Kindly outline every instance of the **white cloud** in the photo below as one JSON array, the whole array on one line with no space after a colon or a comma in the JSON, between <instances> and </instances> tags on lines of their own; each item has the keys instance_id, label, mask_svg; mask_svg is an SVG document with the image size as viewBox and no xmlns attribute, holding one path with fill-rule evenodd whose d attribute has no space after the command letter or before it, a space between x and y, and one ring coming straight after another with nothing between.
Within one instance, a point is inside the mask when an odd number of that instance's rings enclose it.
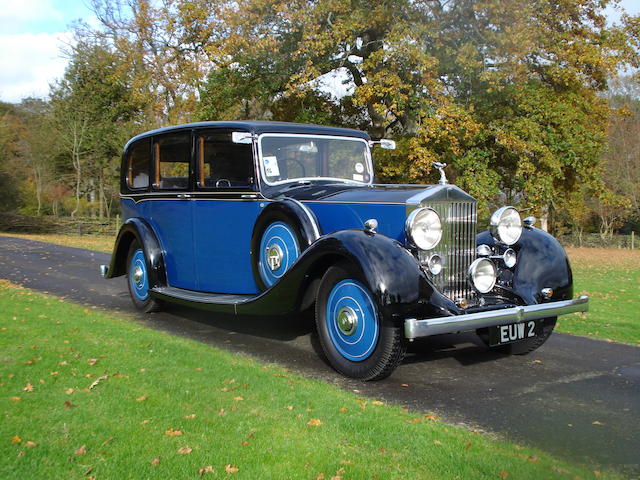
<instances>
[{"instance_id":1,"label":"white cloud","mask_svg":"<svg viewBox=\"0 0 640 480\"><path fill-rule=\"evenodd\" d=\"M18 102L27 96L43 97L47 96L49 89L49 84L63 75L67 60L61 56L60 47L71 40L71 33L61 33L49 34L45 33L33 34L0 34L0 100L10 102Z\"/></svg>"},{"instance_id":2,"label":"white cloud","mask_svg":"<svg viewBox=\"0 0 640 480\"><path fill-rule=\"evenodd\" d=\"M3 34L24 32L30 26L34 26L34 24L54 24L63 20L63 13L54 7L52 0L11 0L4 3L0 11L0 30Z\"/></svg>"}]
</instances>

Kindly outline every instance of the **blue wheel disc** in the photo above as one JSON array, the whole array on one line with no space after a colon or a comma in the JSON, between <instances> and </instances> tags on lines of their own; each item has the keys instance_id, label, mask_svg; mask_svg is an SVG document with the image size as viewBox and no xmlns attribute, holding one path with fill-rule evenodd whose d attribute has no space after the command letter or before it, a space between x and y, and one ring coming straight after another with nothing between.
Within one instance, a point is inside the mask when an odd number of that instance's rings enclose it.
<instances>
[{"instance_id":1,"label":"blue wheel disc","mask_svg":"<svg viewBox=\"0 0 640 480\"><path fill-rule=\"evenodd\" d=\"M149 296L148 291L149 287L147 270L145 256L142 249L137 249L133 254L130 262L128 275L132 291L137 300L144 302Z\"/></svg>"},{"instance_id":2,"label":"blue wheel disc","mask_svg":"<svg viewBox=\"0 0 640 480\"><path fill-rule=\"evenodd\" d=\"M326 324L328 333L335 348L346 359L357 362L366 360L373 352L379 338L379 327L377 319L377 314L374 302L367 288L361 283L352 279L345 279L335 285L329 295L326 308Z\"/></svg>"},{"instance_id":3,"label":"blue wheel disc","mask_svg":"<svg viewBox=\"0 0 640 480\"><path fill-rule=\"evenodd\" d=\"M266 286L269 287L278 281L296 260L299 256L300 250L295 233L290 226L283 222L274 222L267 227L262 236L260 244L260 252L258 269L261 277Z\"/></svg>"}]
</instances>

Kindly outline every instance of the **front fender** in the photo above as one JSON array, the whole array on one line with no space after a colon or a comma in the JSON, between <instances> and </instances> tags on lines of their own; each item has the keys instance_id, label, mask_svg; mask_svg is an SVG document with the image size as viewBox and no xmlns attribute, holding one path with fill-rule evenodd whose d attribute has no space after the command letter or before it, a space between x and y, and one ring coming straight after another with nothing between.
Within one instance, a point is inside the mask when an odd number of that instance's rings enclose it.
<instances>
[{"instance_id":1,"label":"front fender","mask_svg":"<svg viewBox=\"0 0 640 480\"><path fill-rule=\"evenodd\" d=\"M105 278L112 278L126 274L127 266L126 267L127 257L131 243L136 240L143 248L145 255L149 277L149 283L151 287L167 286L165 265L162 250L158 240L150 225L144 219L133 217L126 220L120 229L115 243L108 272Z\"/></svg>"},{"instance_id":2,"label":"front fender","mask_svg":"<svg viewBox=\"0 0 640 480\"><path fill-rule=\"evenodd\" d=\"M436 316L449 315L452 310L457 311L455 304L436 290L421 269L415 257L398 242L382 234L366 232L362 230L343 230L322 237L303 252L296 262L280 281L255 300L238 308L238 313L257 314L275 314L299 310L305 296L310 290L314 297L322 275L330 266L348 261L360 274L360 280L369 288L384 316L398 322L403 321L406 317L432 315Z\"/></svg>"},{"instance_id":3,"label":"front fender","mask_svg":"<svg viewBox=\"0 0 640 480\"><path fill-rule=\"evenodd\" d=\"M562 246L553 236L542 230L534 228L524 228L520 239L512 247L517 253L517 262L513 272L512 285L512 290L514 294L521 298L524 304L530 305L549 301L568 300L573 298L573 286L572 273L568 258ZM478 244L486 244L495 248L496 244L490 233L486 231L479 234L477 238ZM550 288L554 290L551 299L544 299L541 294L542 288Z\"/></svg>"}]
</instances>

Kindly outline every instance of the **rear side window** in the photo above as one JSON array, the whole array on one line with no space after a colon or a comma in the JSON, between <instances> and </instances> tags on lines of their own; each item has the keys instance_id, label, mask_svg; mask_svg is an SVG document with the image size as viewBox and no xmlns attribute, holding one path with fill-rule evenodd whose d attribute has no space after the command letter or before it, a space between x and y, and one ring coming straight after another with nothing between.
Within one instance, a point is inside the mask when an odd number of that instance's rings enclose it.
<instances>
[{"instance_id":1,"label":"rear side window","mask_svg":"<svg viewBox=\"0 0 640 480\"><path fill-rule=\"evenodd\" d=\"M198 186L206 188L231 189L245 189L254 185L254 172L252 146L247 144L239 144L231 142L231 132L205 132L199 134L197 138L198 180Z\"/></svg>"},{"instance_id":2,"label":"rear side window","mask_svg":"<svg viewBox=\"0 0 640 480\"><path fill-rule=\"evenodd\" d=\"M155 138L154 144L155 174L154 187L159 189L176 190L183 190L189 188L189 180L191 149L191 135L188 133L173 134Z\"/></svg>"},{"instance_id":3,"label":"rear side window","mask_svg":"<svg viewBox=\"0 0 640 480\"><path fill-rule=\"evenodd\" d=\"M150 139L138 141L128 149L126 160L126 182L129 189L136 190L149 188L149 180L150 156L151 152L150 145Z\"/></svg>"}]
</instances>

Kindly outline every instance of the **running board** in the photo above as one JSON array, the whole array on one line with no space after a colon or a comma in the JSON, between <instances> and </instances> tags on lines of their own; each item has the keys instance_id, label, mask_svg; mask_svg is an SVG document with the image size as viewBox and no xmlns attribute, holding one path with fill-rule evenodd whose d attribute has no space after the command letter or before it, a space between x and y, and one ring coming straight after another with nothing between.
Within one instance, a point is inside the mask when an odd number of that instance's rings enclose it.
<instances>
[{"instance_id":1,"label":"running board","mask_svg":"<svg viewBox=\"0 0 640 480\"><path fill-rule=\"evenodd\" d=\"M165 299L191 306L224 312L237 314L237 306L252 301L260 295L235 294L213 293L207 293L194 291L173 287L157 287L150 289L150 293L153 297L161 300Z\"/></svg>"}]
</instances>

